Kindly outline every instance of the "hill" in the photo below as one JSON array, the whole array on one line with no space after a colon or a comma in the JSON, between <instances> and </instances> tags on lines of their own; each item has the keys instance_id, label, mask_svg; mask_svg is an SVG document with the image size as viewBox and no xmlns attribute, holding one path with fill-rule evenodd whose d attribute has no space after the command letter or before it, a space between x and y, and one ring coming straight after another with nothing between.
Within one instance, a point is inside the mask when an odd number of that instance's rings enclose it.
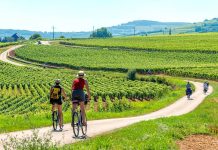
<instances>
[{"instance_id":1,"label":"hill","mask_svg":"<svg viewBox=\"0 0 218 150\"><path fill-rule=\"evenodd\" d=\"M162 22L146 20L136 20L138 21L134 21L123 24L116 26L110 27L108 28L110 32L112 32L113 35L118 36L126 35L143 34L147 34L159 32L164 32L170 28L181 27L186 26L191 24L192 23L180 22Z\"/></svg>"},{"instance_id":2,"label":"hill","mask_svg":"<svg viewBox=\"0 0 218 150\"><path fill-rule=\"evenodd\" d=\"M142 34L146 32L150 33L151 32L158 32L164 29L171 27L179 27L187 25L191 24L190 23L176 22L163 22L144 20L136 20L138 21L134 21L110 27L108 27L108 30L111 31L114 36L120 36L133 35L134 33L134 27L136 31L136 34ZM22 30L4 29L0 29L0 37L10 36L15 33L17 33L27 39L33 34L35 33L39 33L44 38L52 38L54 33L50 32L34 31ZM57 38L63 35L64 36L67 38L87 38L92 33L90 32L55 32L55 38Z\"/></svg>"},{"instance_id":3,"label":"hill","mask_svg":"<svg viewBox=\"0 0 218 150\"><path fill-rule=\"evenodd\" d=\"M214 18L210 20L207 19L202 22L193 23L193 24L181 27L179 27L175 29L175 33L195 33L193 32L198 33L213 32L218 32L218 18Z\"/></svg>"},{"instance_id":4,"label":"hill","mask_svg":"<svg viewBox=\"0 0 218 150\"><path fill-rule=\"evenodd\" d=\"M133 21L110 27L106 27L113 35L114 36L130 36L135 34L136 35L152 35L169 34L170 31L173 34L178 34L193 33L198 32L196 33L209 32L218 32L218 18L214 18L210 20L207 19L202 22L195 23L179 22L162 22L146 20L139 20ZM0 29L0 37L10 36L16 33L28 39L32 34L37 33L41 34L43 38L47 38L51 39L53 37L53 33L51 32L34 31L22 30L4 29ZM88 38L92 31L88 32L55 32L55 38L59 38L60 36L64 36L67 38Z\"/></svg>"}]
</instances>

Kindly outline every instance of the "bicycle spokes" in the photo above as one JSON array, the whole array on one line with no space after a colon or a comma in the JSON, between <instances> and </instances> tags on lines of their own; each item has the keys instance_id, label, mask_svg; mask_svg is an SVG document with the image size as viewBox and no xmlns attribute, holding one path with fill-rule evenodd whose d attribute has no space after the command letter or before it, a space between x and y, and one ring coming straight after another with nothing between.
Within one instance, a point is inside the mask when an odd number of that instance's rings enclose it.
<instances>
[{"instance_id":1,"label":"bicycle spokes","mask_svg":"<svg viewBox=\"0 0 218 150\"><path fill-rule=\"evenodd\" d=\"M73 130L75 137L78 137L79 135L79 123L80 125L79 117L77 112L74 112L72 116L72 124Z\"/></svg>"},{"instance_id":2,"label":"bicycle spokes","mask_svg":"<svg viewBox=\"0 0 218 150\"><path fill-rule=\"evenodd\" d=\"M57 111L54 111L52 114L53 128L55 130L57 130L57 128L59 121L59 116Z\"/></svg>"}]
</instances>

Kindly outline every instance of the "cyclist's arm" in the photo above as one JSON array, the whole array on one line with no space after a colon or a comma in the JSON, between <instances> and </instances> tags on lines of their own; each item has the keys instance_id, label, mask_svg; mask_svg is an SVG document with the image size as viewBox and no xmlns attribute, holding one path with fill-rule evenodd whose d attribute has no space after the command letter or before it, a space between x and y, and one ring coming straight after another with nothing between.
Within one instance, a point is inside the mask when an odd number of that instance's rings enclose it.
<instances>
[{"instance_id":1,"label":"cyclist's arm","mask_svg":"<svg viewBox=\"0 0 218 150\"><path fill-rule=\"evenodd\" d=\"M67 98L67 96L65 91L63 87L62 89L62 95L63 95L66 100Z\"/></svg>"},{"instance_id":2,"label":"cyclist's arm","mask_svg":"<svg viewBox=\"0 0 218 150\"><path fill-rule=\"evenodd\" d=\"M74 86L74 81L73 79L72 86L72 91Z\"/></svg>"},{"instance_id":3,"label":"cyclist's arm","mask_svg":"<svg viewBox=\"0 0 218 150\"><path fill-rule=\"evenodd\" d=\"M88 97L90 101L91 97L89 87L88 82L89 81L85 80L85 85L88 96Z\"/></svg>"},{"instance_id":4,"label":"cyclist's arm","mask_svg":"<svg viewBox=\"0 0 218 150\"><path fill-rule=\"evenodd\" d=\"M52 86L50 89L50 97L51 97L53 90Z\"/></svg>"}]
</instances>

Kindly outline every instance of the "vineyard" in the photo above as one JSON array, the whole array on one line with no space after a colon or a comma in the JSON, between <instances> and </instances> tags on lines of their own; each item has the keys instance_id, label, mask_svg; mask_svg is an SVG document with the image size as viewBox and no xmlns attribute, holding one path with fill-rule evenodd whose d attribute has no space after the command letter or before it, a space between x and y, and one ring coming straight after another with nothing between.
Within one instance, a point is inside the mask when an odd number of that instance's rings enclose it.
<instances>
[{"instance_id":1,"label":"vineyard","mask_svg":"<svg viewBox=\"0 0 218 150\"><path fill-rule=\"evenodd\" d=\"M163 73L174 76L193 77L217 80L218 66L218 53L211 53L212 50L205 48L205 52L201 54L201 49L194 53L198 46L193 46L194 42L189 44L189 52L180 50L175 47L174 51L163 49L163 51L147 51L143 50L115 49L96 47L80 47L68 46L57 43L48 46L44 45L27 44L16 51L16 57L26 60L42 64L60 66L66 67L66 69L48 69L41 67L34 66L30 67L17 67L6 63L0 62L0 114L0 119L7 120L6 115L10 117L9 122L12 122L18 118L24 124L29 124L21 129L25 129L43 126L51 124L50 117L49 91L55 79L61 79L62 85L66 91L69 98L71 97L71 87L72 81L76 76L79 69L84 69L87 75L90 87L92 99L91 103L87 107L87 116L91 119L96 119L120 117L132 116L147 113L164 107L173 102L184 94L185 82L180 80L172 81L165 77L157 76L148 76L142 75L149 71L156 73ZM141 49L137 45L137 41L146 39L148 37L131 37L133 38L103 39L95 39L75 40L78 41L99 41L99 43L110 40L120 42L119 40L127 40L126 43L129 43L134 38L132 46ZM65 122L70 122L71 109L71 104L69 100L68 102L63 103L64 117ZM141 75L137 74L136 80L127 80L127 70L135 69ZM18 130L22 127L15 129L10 125L12 129L8 129L9 124L2 124L0 127L4 129L0 132ZM171 38L182 38L188 42L191 35L186 36L176 36ZM214 35L216 40L216 34L204 34L198 38L202 40L208 36ZM159 38L160 42L162 37L150 37L154 42ZM193 35L193 40L197 39L198 35ZM166 36L165 42L169 40ZM164 43L165 46L171 46ZM146 44L146 40L142 43ZM127 48L130 48L127 44Z\"/></svg>"},{"instance_id":2,"label":"vineyard","mask_svg":"<svg viewBox=\"0 0 218 150\"><path fill-rule=\"evenodd\" d=\"M194 68L178 69L170 69L166 71L166 73L173 76L178 76L189 77L198 78L207 79L216 80L217 82L218 78L218 68L216 67L209 67L205 68Z\"/></svg>"},{"instance_id":3,"label":"vineyard","mask_svg":"<svg viewBox=\"0 0 218 150\"><path fill-rule=\"evenodd\" d=\"M163 51L186 51L191 52L189 51L206 52L217 52L218 50L218 44L217 46L218 38L218 34L216 33L206 33L204 34L188 34L180 35L162 36L140 37L113 38L109 39L83 39L71 40L60 42L63 44L70 45L91 46L96 46L103 47L133 49L149 50L154 51L152 50Z\"/></svg>"},{"instance_id":4,"label":"vineyard","mask_svg":"<svg viewBox=\"0 0 218 150\"><path fill-rule=\"evenodd\" d=\"M0 48L5 47L12 45L15 45L19 43L16 42L12 42L8 43L0 43Z\"/></svg>"},{"instance_id":5,"label":"vineyard","mask_svg":"<svg viewBox=\"0 0 218 150\"><path fill-rule=\"evenodd\" d=\"M164 70L167 68L195 67L218 66L218 54L199 53L177 52L151 52L139 51L117 50L113 50L93 48L79 48L60 46L46 46L28 45L21 48L16 51L16 56L22 59L43 63L57 65L75 69L82 68L94 70L104 70L121 71L125 72L129 69L147 70L148 69Z\"/></svg>"},{"instance_id":6,"label":"vineyard","mask_svg":"<svg viewBox=\"0 0 218 150\"><path fill-rule=\"evenodd\" d=\"M62 84L70 98L71 92L71 87L72 79L75 78L77 71L66 70L62 69L45 69L37 68L19 67L15 67L11 65L0 62L0 80L1 78L0 87L0 114L23 114L31 112L41 112L50 110L49 99L49 88L53 85L54 79L59 78L62 80ZM124 106L127 110L130 106L129 99L136 100L149 100L161 97L172 90L172 88L168 82L164 78L156 77L150 77L144 81L137 80L133 81L126 79L126 74L119 73L103 72L95 72L87 72L87 78L89 82L91 91L92 98L100 103L99 105L100 107L99 111L103 111L103 101L107 103L109 107L105 107L105 111L116 111L123 108L118 108ZM65 112L70 108L70 104L65 102L63 108ZM94 109L93 102L91 108ZM119 98L122 101L118 101Z\"/></svg>"}]
</instances>

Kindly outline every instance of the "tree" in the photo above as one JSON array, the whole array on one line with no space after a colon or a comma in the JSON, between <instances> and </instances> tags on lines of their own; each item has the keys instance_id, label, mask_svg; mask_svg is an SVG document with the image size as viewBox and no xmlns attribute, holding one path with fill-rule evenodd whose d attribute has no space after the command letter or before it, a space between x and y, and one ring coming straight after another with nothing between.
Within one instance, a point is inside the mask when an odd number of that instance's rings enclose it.
<instances>
[{"instance_id":1,"label":"tree","mask_svg":"<svg viewBox=\"0 0 218 150\"><path fill-rule=\"evenodd\" d=\"M41 35L37 33L34 34L28 39L33 40L38 40L42 39Z\"/></svg>"},{"instance_id":2,"label":"tree","mask_svg":"<svg viewBox=\"0 0 218 150\"><path fill-rule=\"evenodd\" d=\"M200 26L195 26L195 32L201 32L202 31L202 27Z\"/></svg>"},{"instance_id":3,"label":"tree","mask_svg":"<svg viewBox=\"0 0 218 150\"><path fill-rule=\"evenodd\" d=\"M103 28L105 27L98 29L91 34L90 37L93 38L108 38L112 37L112 35L108 30L107 32L107 28Z\"/></svg>"},{"instance_id":4,"label":"tree","mask_svg":"<svg viewBox=\"0 0 218 150\"><path fill-rule=\"evenodd\" d=\"M60 38L64 38L66 37L62 35L61 37L60 35Z\"/></svg>"},{"instance_id":5,"label":"tree","mask_svg":"<svg viewBox=\"0 0 218 150\"><path fill-rule=\"evenodd\" d=\"M172 35L172 29L170 27L169 31L169 35Z\"/></svg>"},{"instance_id":6,"label":"tree","mask_svg":"<svg viewBox=\"0 0 218 150\"><path fill-rule=\"evenodd\" d=\"M18 40L24 41L25 39L26 41L25 37L21 36L20 36Z\"/></svg>"},{"instance_id":7,"label":"tree","mask_svg":"<svg viewBox=\"0 0 218 150\"><path fill-rule=\"evenodd\" d=\"M14 42L14 38L12 37L4 37L1 42Z\"/></svg>"}]
</instances>

